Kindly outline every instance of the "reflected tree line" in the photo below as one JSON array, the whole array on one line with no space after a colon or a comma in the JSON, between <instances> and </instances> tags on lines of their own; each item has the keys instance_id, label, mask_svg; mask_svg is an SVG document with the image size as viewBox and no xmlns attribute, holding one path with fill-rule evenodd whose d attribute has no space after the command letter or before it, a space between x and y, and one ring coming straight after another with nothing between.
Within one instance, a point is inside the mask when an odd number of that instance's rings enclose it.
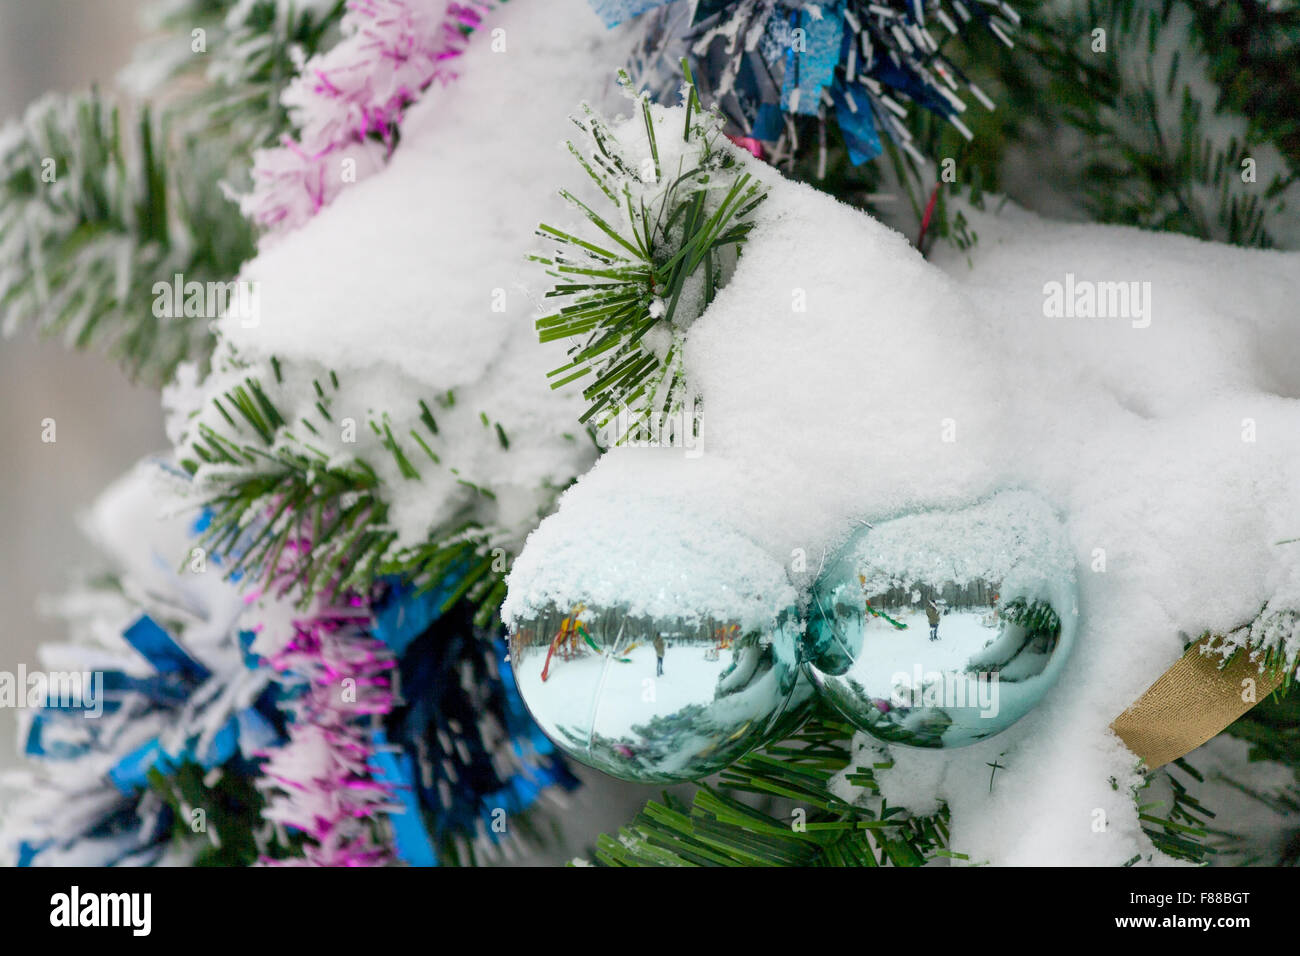
<instances>
[{"instance_id":1,"label":"reflected tree line","mask_svg":"<svg viewBox=\"0 0 1300 956\"><path fill-rule=\"evenodd\" d=\"M510 637L512 655L522 661L534 647L545 653L555 644L555 652L563 656L592 652L622 654L638 646L654 646L657 639L661 639L659 650L678 645L735 649L759 644L762 636L758 633L742 634L734 623L706 616L691 623L682 618L660 619L645 615L630 615L620 608L597 609L579 605L567 610L548 608L522 623Z\"/></svg>"},{"instance_id":2,"label":"reflected tree line","mask_svg":"<svg viewBox=\"0 0 1300 956\"><path fill-rule=\"evenodd\" d=\"M960 610L995 606L998 598L998 585L979 579L963 584L946 582L938 586L919 584L906 587L898 586L866 598L874 607L887 609L919 606L923 607L931 602Z\"/></svg>"}]
</instances>

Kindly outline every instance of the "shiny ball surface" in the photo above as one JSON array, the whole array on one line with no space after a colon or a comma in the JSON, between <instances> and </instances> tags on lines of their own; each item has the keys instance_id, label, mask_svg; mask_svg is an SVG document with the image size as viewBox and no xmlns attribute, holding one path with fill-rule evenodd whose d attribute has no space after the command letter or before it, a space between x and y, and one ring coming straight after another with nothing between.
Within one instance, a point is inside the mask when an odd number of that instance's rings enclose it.
<instances>
[{"instance_id":1,"label":"shiny ball surface","mask_svg":"<svg viewBox=\"0 0 1300 956\"><path fill-rule=\"evenodd\" d=\"M1008 491L969 508L904 516L856 530L815 582L803 648L805 667L824 699L856 726L884 741L926 748L962 747L1002 732L1031 711L1055 684L1070 652L1077 628L1077 594L1072 553L1063 526L1051 508L1034 494Z\"/></svg>"},{"instance_id":2,"label":"shiny ball surface","mask_svg":"<svg viewBox=\"0 0 1300 956\"><path fill-rule=\"evenodd\" d=\"M793 614L783 615L771 628L744 630L736 623L708 618L693 620L632 615L620 609L579 605L563 609L554 606L516 622L510 634L511 663L522 698L541 729L571 757L620 779L653 783L698 779L723 768L786 728L812 692L801 675L797 659L798 623Z\"/></svg>"}]
</instances>

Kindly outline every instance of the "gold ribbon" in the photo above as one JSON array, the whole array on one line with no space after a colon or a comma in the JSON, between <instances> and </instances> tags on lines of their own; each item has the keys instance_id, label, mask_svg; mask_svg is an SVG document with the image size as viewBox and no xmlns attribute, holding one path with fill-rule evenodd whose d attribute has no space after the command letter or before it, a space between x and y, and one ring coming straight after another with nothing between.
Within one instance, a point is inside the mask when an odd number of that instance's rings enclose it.
<instances>
[{"instance_id":1,"label":"gold ribbon","mask_svg":"<svg viewBox=\"0 0 1300 956\"><path fill-rule=\"evenodd\" d=\"M1151 771L1183 756L1215 736L1282 684L1286 668L1268 667L1261 670L1248 651L1239 651L1222 667L1223 658L1217 653L1202 653L1202 648L1219 639L1211 634L1195 643L1131 705L1112 722L1111 728ZM1245 693L1252 687L1253 695Z\"/></svg>"}]
</instances>

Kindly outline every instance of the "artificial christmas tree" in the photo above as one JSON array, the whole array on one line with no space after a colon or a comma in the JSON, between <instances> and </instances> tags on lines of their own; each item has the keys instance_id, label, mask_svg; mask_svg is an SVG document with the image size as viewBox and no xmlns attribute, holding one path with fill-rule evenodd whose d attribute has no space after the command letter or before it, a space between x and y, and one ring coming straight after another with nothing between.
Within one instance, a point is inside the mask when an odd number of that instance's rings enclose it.
<instances>
[{"instance_id":1,"label":"artificial christmas tree","mask_svg":"<svg viewBox=\"0 0 1300 956\"><path fill-rule=\"evenodd\" d=\"M151 507L180 521L154 592L201 581L232 601L228 627L198 631L150 616L150 673L120 663L118 735L45 747L58 707L42 710L27 740L50 800L6 817L4 839L19 861L397 864L482 861L520 835L542 836L550 797L576 785L556 747L623 778L699 781L693 801L653 802L615 838L583 833L598 862L624 864L1120 863L1294 860L1295 750L1289 708L1300 597L1296 555L1298 253L1236 247L1296 246L1294 107L1276 93L1297 84L1295 12L1251 2L1081 5L650 2L370 0L305 4L168 4L164 76L203 76L163 128L143 116L136 149L122 142L93 95L74 117L38 110L9 135L0 200L0 305L7 319L106 343L133 369L164 381L173 455L153 469ZM1133 731L1169 738L1158 708L1135 703L1204 634L1208 649L1276 699L1232 711L1258 765L1229 737L1148 773ZM251 306L162 320L150 299L178 273L188 282L229 284ZM925 699L926 671L948 669L999 695L1000 722ZM1231 780L1260 810L1210 820ZM929 665L968 622L961 661ZM122 653L106 617L90 631ZM199 808L221 836L186 825ZM196 30L214 57L199 68Z\"/></svg>"}]
</instances>

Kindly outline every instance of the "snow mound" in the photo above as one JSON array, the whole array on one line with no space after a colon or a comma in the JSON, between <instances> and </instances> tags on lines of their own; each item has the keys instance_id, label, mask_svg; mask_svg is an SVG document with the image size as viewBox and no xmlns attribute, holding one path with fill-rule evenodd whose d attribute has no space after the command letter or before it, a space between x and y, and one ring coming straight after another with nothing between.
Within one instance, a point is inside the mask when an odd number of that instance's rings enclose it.
<instances>
[{"instance_id":1,"label":"snow mound","mask_svg":"<svg viewBox=\"0 0 1300 956\"><path fill-rule=\"evenodd\" d=\"M952 808L953 849L975 860L1004 864L1118 864L1150 851L1131 796L1137 763L1107 725L1180 655L1186 635L1241 626L1262 610L1300 607L1300 546L1279 544L1300 532L1300 254L1244 250L1124 228L1054 224L1005 205L1000 212L967 211L980 238L969 254L952 249L927 262L898 235L865 215L754 162L751 168L772 187L733 278L689 332L685 364L705 407L698 449L615 449L603 457L532 536L511 580L510 608L531 600L537 580L553 593L581 591L608 555L601 593L619 593L613 574L648 561L696 515L708 518L687 529L699 554L713 550L699 541L723 527L764 549L803 596L827 559L862 522L972 504L1007 488L1035 492L1063 517L1079 580L1079 633L1061 680L1039 708L1005 733L956 752L892 749L896 767L879 775L889 801L924 813L942 799ZM722 565L754 563L738 547ZM988 763L1006 767L990 791Z\"/></svg>"},{"instance_id":2,"label":"snow mound","mask_svg":"<svg viewBox=\"0 0 1300 956\"><path fill-rule=\"evenodd\" d=\"M526 260L538 221L566 221L563 204L552 189L582 173L563 143L574 132L568 118L582 100L620 99L614 80L629 41L623 32L609 33L582 0L510 4L490 14L457 63L457 81L432 86L404 117L401 142L383 173L350 185L309 223L259 250L239 276L258 291L256 315L228 314L216 322L220 340L212 374L200 384L189 367L165 397L173 441L195 440L201 424L225 433L223 417L210 400L252 375L296 430L309 418L319 434L304 434L329 462L367 461L382 481L400 548L471 520L496 529L494 543L513 551L564 486L589 465L595 451L576 422L582 407L580 394L550 388L546 378L555 357L537 347L533 316L541 272ZM421 477L411 481L370 424L397 435ZM313 379L326 384L337 373L329 428L317 417ZM218 467L202 466L195 478L197 492L229 478ZM418 401L433 409L440 430L435 437L425 430ZM286 369L283 384L269 370L272 356Z\"/></svg>"}]
</instances>

